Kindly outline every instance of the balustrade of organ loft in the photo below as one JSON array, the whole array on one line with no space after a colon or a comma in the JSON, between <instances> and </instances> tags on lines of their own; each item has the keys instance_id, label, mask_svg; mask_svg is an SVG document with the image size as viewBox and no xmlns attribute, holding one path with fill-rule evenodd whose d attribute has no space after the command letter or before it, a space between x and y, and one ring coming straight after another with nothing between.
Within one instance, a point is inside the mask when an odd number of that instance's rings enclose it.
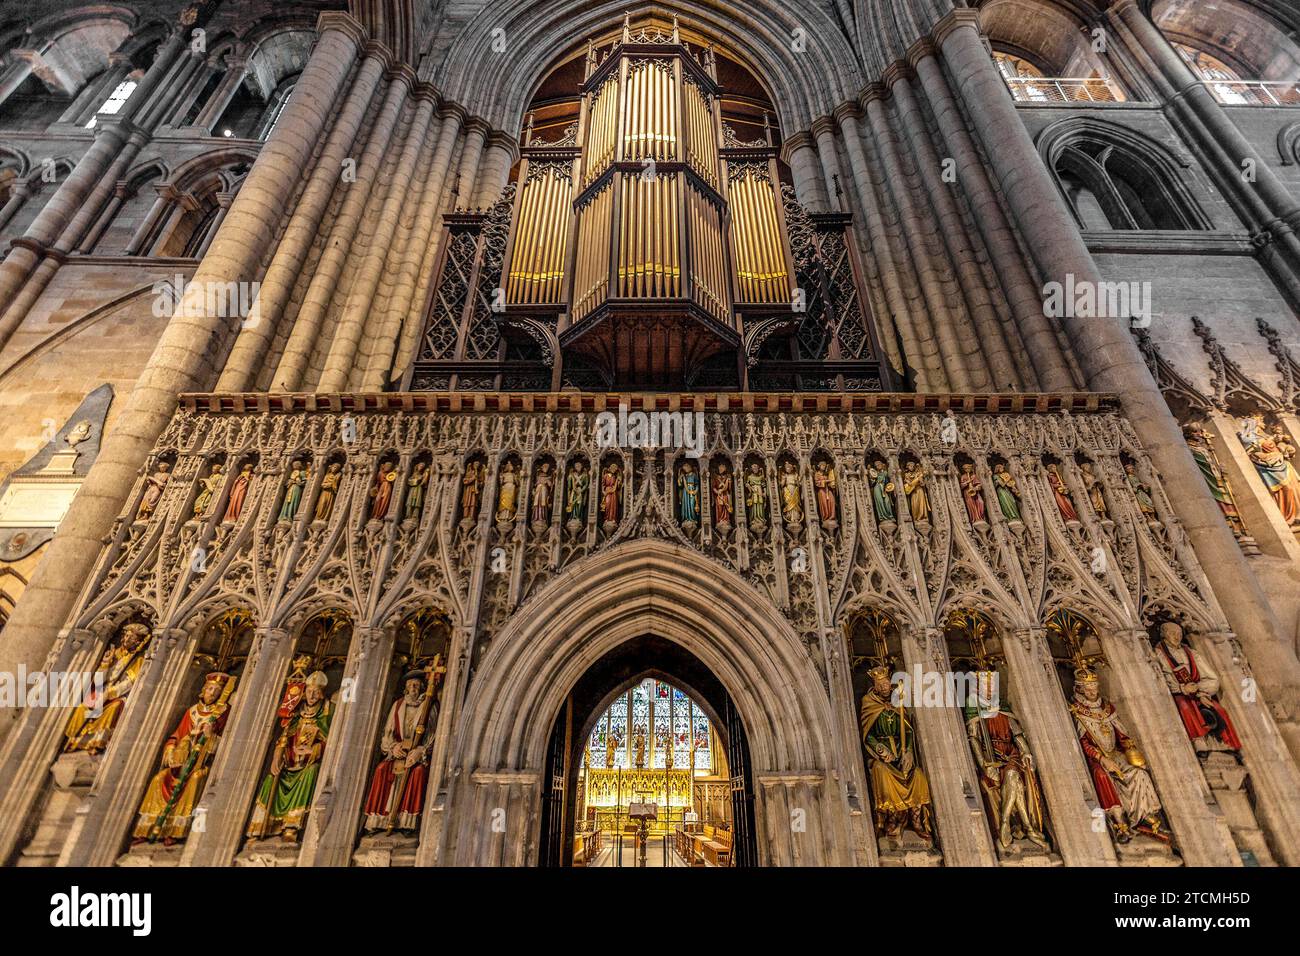
<instances>
[{"instance_id":1,"label":"balustrade of organ loft","mask_svg":"<svg viewBox=\"0 0 1300 956\"><path fill-rule=\"evenodd\" d=\"M782 183L776 136L765 110L741 119L762 134L745 142L725 118L726 93L719 81L719 53L684 40L678 28L632 30L625 20L622 32L604 44L588 43L570 124L557 124L554 97L534 101L546 122L527 117L515 178L493 208L449 213L427 309L426 329L405 386L413 390L531 390L693 387L881 391L891 384L874 338L847 213L809 215Z\"/></svg>"}]
</instances>

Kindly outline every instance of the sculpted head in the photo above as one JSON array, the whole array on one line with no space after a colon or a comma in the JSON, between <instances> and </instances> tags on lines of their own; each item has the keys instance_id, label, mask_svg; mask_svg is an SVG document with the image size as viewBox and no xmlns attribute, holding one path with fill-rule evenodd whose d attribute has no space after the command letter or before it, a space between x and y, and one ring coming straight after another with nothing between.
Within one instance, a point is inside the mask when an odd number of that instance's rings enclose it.
<instances>
[{"instance_id":1,"label":"sculpted head","mask_svg":"<svg viewBox=\"0 0 1300 956\"><path fill-rule=\"evenodd\" d=\"M1158 629L1159 636L1165 644L1172 648L1176 648L1182 645L1184 637L1182 627L1175 622L1163 622Z\"/></svg>"}]
</instances>

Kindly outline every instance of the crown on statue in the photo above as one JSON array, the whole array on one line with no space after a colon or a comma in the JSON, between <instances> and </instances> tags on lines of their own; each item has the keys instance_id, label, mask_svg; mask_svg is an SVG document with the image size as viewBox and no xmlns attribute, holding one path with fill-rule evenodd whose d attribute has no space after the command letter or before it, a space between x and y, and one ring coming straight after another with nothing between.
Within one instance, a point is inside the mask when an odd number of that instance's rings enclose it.
<instances>
[{"instance_id":1,"label":"crown on statue","mask_svg":"<svg viewBox=\"0 0 1300 956\"><path fill-rule=\"evenodd\" d=\"M1074 676L1076 685L1097 684L1099 679L1096 672L1086 667L1076 669Z\"/></svg>"},{"instance_id":2,"label":"crown on statue","mask_svg":"<svg viewBox=\"0 0 1300 956\"><path fill-rule=\"evenodd\" d=\"M872 668L867 671L868 675L874 679L884 678L888 680L891 676L891 671L888 666L881 664Z\"/></svg>"}]
</instances>

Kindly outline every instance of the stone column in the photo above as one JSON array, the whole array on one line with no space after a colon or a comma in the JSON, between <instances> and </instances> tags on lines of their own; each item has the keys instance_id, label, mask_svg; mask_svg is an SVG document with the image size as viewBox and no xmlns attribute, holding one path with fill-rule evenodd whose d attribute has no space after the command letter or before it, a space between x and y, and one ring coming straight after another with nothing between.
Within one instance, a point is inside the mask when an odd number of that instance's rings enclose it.
<instances>
[{"instance_id":1,"label":"stone column","mask_svg":"<svg viewBox=\"0 0 1300 956\"><path fill-rule=\"evenodd\" d=\"M479 165L489 128L483 120L475 117L466 124L467 135L462 153L455 197L456 208L472 207L474 197Z\"/></svg>"},{"instance_id":2,"label":"stone column","mask_svg":"<svg viewBox=\"0 0 1300 956\"><path fill-rule=\"evenodd\" d=\"M1255 666L1264 677L1261 682L1269 699L1293 720L1300 702L1300 664L1258 582L1247 565L1183 442L1182 435L1126 326L1126 317L1068 322L1064 327L1092 389L1120 394L1126 415L1159 473L1170 500L1177 503L1180 518L1235 632L1241 637ZM1031 139L976 29L977 11L962 8L947 15L936 30L937 41L962 97L975 107L970 114L1017 225L1045 280L1062 281L1072 273L1076 282L1101 282L1101 276Z\"/></svg>"},{"instance_id":3,"label":"stone column","mask_svg":"<svg viewBox=\"0 0 1300 956\"><path fill-rule=\"evenodd\" d=\"M190 284L191 291L169 322L154 353L104 443L99 456L7 624L0 654L0 670L16 670L18 664L37 665L53 642L57 629L68 617L102 547L101 539L119 511L155 440L172 415L178 393L209 388L230 331L231 319L202 314L205 283L253 279L281 216L283 197L291 194L320 136L359 49L361 36L355 20L345 14L326 12L320 18L320 38L299 84L306 95L294 96L246 179L222 229Z\"/></svg>"},{"instance_id":4,"label":"stone column","mask_svg":"<svg viewBox=\"0 0 1300 956\"><path fill-rule=\"evenodd\" d=\"M816 150L823 173L829 211L850 212L848 203L837 195L837 190L842 191L845 187L844 177L841 169L836 142L835 120L829 116L822 116L813 122L809 130L816 141Z\"/></svg>"},{"instance_id":5,"label":"stone column","mask_svg":"<svg viewBox=\"0 0 1300 956\"><path fill-rule=\"evenodd\" d=\"M142 101L156 90L177 56L184 42L180 32L174 32L161 47L155 60L135 91L113 122L97 124L94 142L43 208L22 238L0 265L0 301L9 304L0 322L0 350L6 344L26 314L26 304L36 297L30 294L27 300L18 301L18 293L27 284L33 273L46 259L46 250L62 237L68 224L85 209L89 198L129 139L135 127L133 121ZM57 264L42 273L41 282L47 282Z\"/></svg>"},{"instance_id":6,"label":"stone column","mask_svg":"<svg viewBox=\"0 0 1300 956\"><path fill-rule=\"evenodd\" d=\"M28 51L14 50L11 54L12 58L5 71L0 77L0 105L4 104L7 100L27 79L32 74L33 64L29 56L22 55Z\"/></svg>"},{"instance_id":7,"label":"stone column","mask_svg":"<svg viewBox=\"0 0 1300 956\"><path fill-rule=\"evenodd\" d=\"M1048 650L1044 628L1038 626L1017 630L1012 638L1001 641L1012 683L1011 708L1016 713L1029 740L1047 806L1054 847L1067 866L1113 866L1118 863L1104 821L1094 816L1096 794L1077 740L1077 732L1062 695Z\"/></svg>"},{"instance_id":8,"label":"stone column","mask_svg":"<svg viewBox=\"0 0 1300 956\"><path fill-rule=\"evenodd\" d=\"M228 107L244 78L247 60L242 57L228 55L225 60L226 72L223 78L195 117L191 126L210 132Z\"/></svg>"},{"instance_id":9,"label":"stone column","mask_svg":"<svg viewBox=\"0 0 1300 956\"><path fill-rule=\"evenodd\" d=\"M1049 391L1073 389L1074 382L1062 355L1057 336L1043 315L1041 295L1024 262L1023 256L985 171L985 167L935 56L933 45L927 40L918 42L909 53L946 145L957 165L959 187L964 190L971 207L973 220L981 232L991 260L1022 335L1023 351L1033 363L1039 387Z\"/></svg>"},{"instance_id":10,"label":"stone column","mask_svg":"<svg viewBox=\"0 0 1300 956\"><path fill-rule=\"evenodd\" d=\"M922 696L923 689L913 683L910 713L917 729L919 745L932 796L935 833L946 866L994 866L997 859L981 799L978 781L958 707L949 705L929 706ZM904 664L909 674L933 674L943 680L951 671L940 628L926 628L923 635L904 634L902 642Z\"/></svg>"},{"instance_id":11,"label":"stone column","mask_svg":"<svg viewBox=\"0 0 1300 956\"><path fill-rule=\"evenodd\" d=\"M1241 162L1252 160L1256 178L1247 188L1262 199L1275 219L1264 224L1270 233L1287 249L1293 272L1300 261L1300 240L1295 231L1300 225L1300 201L1276 175L1269 160L1261 155L1226 113L1202 81L1198 79L1135 0L1118 0L1111 7L1174 89L1171 104L1176 108L1183 104L1204 123L1216 143L1226 150L1231 161L1223 172L1227 180L1243 184Z\"/></svg>"},{"instance_id":12,"label":"stone column","mask_svg":"<svg viewBox=\"0 0 1300 956\"><path fill-rule=\"evenodd\" d=\"M438 234L440 224L438 212L443 202L453 147L457 140L464 114L459 108L454 108L442 121L413 227L399 256L398 273L385 317L372 342L370 358L362 384L362 391L380 391L385 387L394 359L394 351L404 324L419 325L420 316L410 314L425 250L437 243L430 238Z\"/></svg>"},{"instance_id":13,"label":"stone column","mask_svg":"<svg viewBox=\"0 0 1300 956\"><path fill-rule=\"evenodd\" d=\"M390 248L386 243L372 242L367 249L350 288L339 324L335 332L318 387L321 392L344 391L348 389L350 373L358 366L357 349L371 312L372 301L384 272L384 263ZM425 137L435 106L435 96L430 88L421 91L415 114L405 134L405 141L391 180L384 183L387 191L373 235L394 237L398 234L399 218L403 208L410 200L408 189L419 154L424 147Z\"/></svg>"},{"instance_id":14,"label":"stone column","mask_svg":"<svg viewBox=\"0 0 1300 956\"><path fill-rule=\"evenodd\" d=\"M935 264L935 258L925 243L926 217L919 214L913 201L909 179L903 167L902 156L886 113L883 87L871 86L861 98L872 136L884 167L885 180L889 185L886 196L892 198L898 213L904 251L919 287L922 301L913 303L912 315L938 347L938 358L950 390L969 391L986 386L987 379L977 344L957 335L957 323L951 320L951 312Z\"/></svg>"},{"instance_id":15,"label":"stone column","mask_svg":"<svg viewBox=\"0 0 1300 956\"><path fill-rule=\"evenodd\" d=\"M128 57L116 52L109 55L109 66L93 83L89 84L83 94L77 97L65 112L59 118L59 123L83 127L104 101L133 68Z\"/></svg>"},{"instance_id":16,"label":"stone column","mask_svg":"<svg viewBox=\"0 0 1300 956\"><path fill-rule=\"evenodd\" d=\"M5 204L0 210L0 230L4 227L24 204L32 191L27 180L15 182L11 188L9 197Z\"/></svg>"},{"instance_id":17,"label":"stone column","mask_svg":"<svg viewBox=\"0 0 1300 956\"><path fill-rule=\"evenodd\" d=\"M844 104L834 112L841 128L850 164L851 179L864 214L867 233L873 240L871 247L863 251L878 263L881 284L884 290L891 325L897 328L906 354L916 371L918 390L943 388L944 383L936 347L932 339L922 342L916 335L910 319L912 309L900 283L898 270L871 177L870 167L863 148L856 104Z\"/></svg>"},{"instance_id":18,"label":"stone column","mask_svg":"<svg viewBox=\"0 0 1300 956\"><path fill-rule=\"evenodd\" d=\"M918 171L922 191L928 195L946 249L978 333L980 348L989 367L994 391L1018 390L1023 386L1020 371L1013 359L1001 320L995 310L963 218L953 195L958 184L946 182L943 177L944 167L936 151L908 76L900 68L890 76L891 90ZM1023 351L1016 350L1024 362Z\"/></svg>"},{"instance_id":19,"label":"stone column","mask_svg":"<svg viewBox=\"0 0 1300 956\"><path fill-rule=\"evenodd\" d=\"M205 255L219 232L220 228L229 212L236 194L222 191L214 195L219 208L208 227L206 236L195 253L195 258L202 259Z\"/></svg>"},{"instance_id":20,"label":"stone column","mask_svg":"<svg viewBox=\"0 0 1300 956\"><path fill-rule=\"evenodd\" d=\"M253 388L303 265L320 228L326 210L344 172L343 164L356 144L356 139L386 66L386 57L376 48L365 57L352 83L346 100L294 209L259 288L257 300L258 321L246 324L241 330L216 386L217 392L237 392Z\"/></svg>"},{"instance_id":21,"label":"stone column","mask_svg":"<svg viewBox=\"0 0 1300 956\"><path fill-rule=\"evenodd\" d=\"M509 173L518 155L518 148L514 141L499 132L493 132L487 143L479 168L479 172L473 204L476 208L487 209L496 203L508 179Z\"/></svg>"},{"instance_id":22,"label":"stone column","mask_svg":"<svg viewBox=\"0 0 1300 956\"><path fill-rule=\"evenodd\" d=\"M356 181L347 184L347 191L331 228L330 237L316 267L277 368L272 386L273 391L291 392L300 388L312 355L318 345L328 310L366 205L382 169L401 110L414 82L414 74L409 67L400 66L392 73L383 103L369 135L369 139L356 167Z\"/></svg>"},{"instance_id":23,"label":"stone column","mask_svg":"<svg viewBox=\"0 0 1300 956\"><path fill-rule=\"evenodd\" d=\"M822 178L822 172L812 137L807 131L801 131L787 139L782 148L783 157L791 169L796 193L800 201L811 213L823 213L831 211L826 188Z\"/></svg>"}]
</instances>

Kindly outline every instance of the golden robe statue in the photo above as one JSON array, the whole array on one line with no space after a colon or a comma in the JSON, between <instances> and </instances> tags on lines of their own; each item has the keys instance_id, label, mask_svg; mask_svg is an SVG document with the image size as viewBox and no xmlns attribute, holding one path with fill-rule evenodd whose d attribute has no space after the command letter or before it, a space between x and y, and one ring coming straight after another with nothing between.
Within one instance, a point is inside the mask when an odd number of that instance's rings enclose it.
<instances>
[{"instance_id":1,"label":"golden robe statue","mask_svg":"<svg viewBox=\"0 0 1300 956\"><path fill-rule=\"evenodd\" d=\"M862 697L859 716L861 736L866 751L878 833L897 838L905 824L927 842L931 842L931 799L927 777L916 761L914 725L902 706L892 701L892 688L888 668L881 666L870 671L874 686Z\"/></svg>"},{"instance_id":2,"label":"golden robe statue","mask_svg":"<svg viewBox=\"0 0 1300 956\"><path fill-rule=\"evenodd\" d=\"M103 693L92 691L83 703L76 707L65 730L65 752L101 753L106 749L132 688L142 672L147 644L151 635L148 627L140 623L129 623L122 628L118 636L105 651L97 668L97 673L103 673Z\"/></svg>"}]
</instances>

